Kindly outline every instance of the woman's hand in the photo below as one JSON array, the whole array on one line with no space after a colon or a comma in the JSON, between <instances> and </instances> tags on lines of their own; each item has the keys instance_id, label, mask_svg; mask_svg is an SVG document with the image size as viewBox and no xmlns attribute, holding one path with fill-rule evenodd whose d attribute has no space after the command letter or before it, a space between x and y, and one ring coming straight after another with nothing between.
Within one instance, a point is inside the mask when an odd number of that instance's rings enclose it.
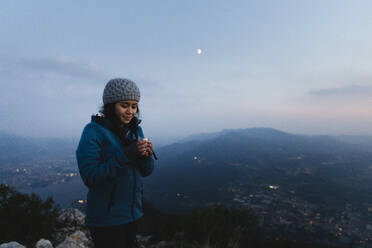
<instances>
[{"instance_id":1,"label":"woman's hand","mask_svg":"<svg viewBox=\"0 0 372 248\"><path fill-rule=\"evenodd\" d=\"M137 147L142 156L148 156L148 157L152 155L153 153L153 149L152 142L144 139L137 142Z\"/></svg>"}]
</instances>

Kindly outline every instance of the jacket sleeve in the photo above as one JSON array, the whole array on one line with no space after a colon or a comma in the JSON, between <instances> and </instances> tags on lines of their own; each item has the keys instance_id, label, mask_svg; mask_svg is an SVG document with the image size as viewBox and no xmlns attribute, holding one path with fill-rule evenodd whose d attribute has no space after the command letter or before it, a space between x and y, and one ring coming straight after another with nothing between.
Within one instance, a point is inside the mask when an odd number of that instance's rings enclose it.
<instances>
[{"instance_id":1,"label":"jacket sleeve","mask_svg":"<svg viewBox=\"0 0 372 248\"><path fill-rule=\"evenodd\" d=\"M140 171L142 176L145 177L149 176L152 172L154 168L154 160L151 155L151 157L149 158L147 157L139 159L138 164L138 168ZM144 138L144 136L142 128L139 125L138 128L138 134L140 138Z\"/></svg>"},{"instance_id":2,"label":"jacket sleeve","mask_svg":"<svg viewBox=\"0 0 372 248\"><path fill-rule=\"evenodd\" d=\"M80 174L84 182L88 187L92 187L103 183L117 176L118 170L129 163L128 159L121 150L116 151L113 156L103 162L102 153L102 149L103 137L93 125L88 124L84 129L76 152L76 156Z\"/></svg>"}]
</instances>

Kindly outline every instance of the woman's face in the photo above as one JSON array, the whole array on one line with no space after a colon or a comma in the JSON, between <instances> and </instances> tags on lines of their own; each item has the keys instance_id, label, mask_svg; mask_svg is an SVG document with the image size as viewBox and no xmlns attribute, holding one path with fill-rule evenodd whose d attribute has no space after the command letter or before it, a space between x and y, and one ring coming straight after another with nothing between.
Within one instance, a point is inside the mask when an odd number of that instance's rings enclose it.
<instances>
[{"instance_id":1,"label":"woman's face","mask_svg":"<svg viewBox=\"0 0 372 248\"><path fill-rule=\"evenodd\" d=\"M118 118L123 124L127 124L130 123L130 122L137 112L138 102L133 100L124 100L126 101L122 101L115 103L114 108L115 106L115 113Z\"/></svg>"}]
</instances>

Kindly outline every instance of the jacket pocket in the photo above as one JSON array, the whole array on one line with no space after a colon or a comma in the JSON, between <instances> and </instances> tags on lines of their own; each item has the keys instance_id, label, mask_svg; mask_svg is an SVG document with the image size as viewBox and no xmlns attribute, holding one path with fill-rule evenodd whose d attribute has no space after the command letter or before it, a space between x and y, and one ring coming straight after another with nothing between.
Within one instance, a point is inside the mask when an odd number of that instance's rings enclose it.
<instances>
[{"instance_id":1,"label":"jacket pocket","mask_svg":"<svg viewBox=\"0 0 372 248\"><path fill-rule=\"evenodd\" d=\"M115 204L114 200L114 196L116 192L117 185L115 184L114 183L110 193L110 196L107 208L107 212L109 215L112 206Z\"/></svg>"}]
</instances>

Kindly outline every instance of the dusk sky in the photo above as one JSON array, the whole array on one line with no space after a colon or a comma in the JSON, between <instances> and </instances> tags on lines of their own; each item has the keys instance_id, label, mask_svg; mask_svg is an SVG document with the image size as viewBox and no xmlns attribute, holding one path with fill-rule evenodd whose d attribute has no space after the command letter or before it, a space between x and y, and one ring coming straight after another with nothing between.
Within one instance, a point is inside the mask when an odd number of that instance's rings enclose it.
<instances>
[{"instance_id":1,"label":"dusk sky","mask_svg":"<svg viewBox=\"0 0 372 248\"><path fill-rule=\"evenodd\" d=\"M23 136L41 137L79 137L83 128L90 120L90 116L97 112L102 103L102 93L107 80L117 77L130 78L136 82L142 93L140 106L145 134L150 138L161 143L168 139L204 132L215 132L225 129L259 127L269 127L292 133L311 134L372 134L372 1L326 0L301 1L297 0L214 1L208 0L106 1L53 1L1 0L0 8L0 131Z\"/></svg>"}]
</instances>

